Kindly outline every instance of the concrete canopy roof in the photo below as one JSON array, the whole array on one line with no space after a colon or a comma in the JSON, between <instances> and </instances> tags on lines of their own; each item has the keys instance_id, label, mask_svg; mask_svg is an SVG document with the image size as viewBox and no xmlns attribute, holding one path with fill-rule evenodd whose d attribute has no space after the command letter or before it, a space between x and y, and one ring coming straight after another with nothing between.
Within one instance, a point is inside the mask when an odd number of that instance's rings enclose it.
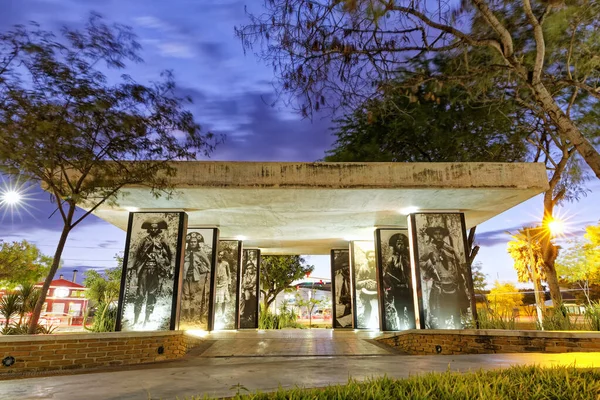
<instances>
[{"instance_id":1,"label":"concrete canopy roof","mask_svg":"<svg viewBox=\"0 0 600 400\"><path fill-rule=\"evenodd\" d=\"M219 227L221 239L244 237L244 247L260 247L264 254L328 254L331 248L347 247L349 240L372 240L375 227L407 227L407 217L399 212L406 207L416 207L421 211L455 211L465 213L467 228L477 225L546 190L548 186L544 164L524 163L294 163L272 162L179 162L172 164L179 170L173 181L178 193L172 198L154 198L147 188L131 186L125 188L126 196L119 200L119 207L101 206L94 214L126 231L130 207L143 211L185 211L188 215L188 227Z\"/></svg>"}]
</instances>

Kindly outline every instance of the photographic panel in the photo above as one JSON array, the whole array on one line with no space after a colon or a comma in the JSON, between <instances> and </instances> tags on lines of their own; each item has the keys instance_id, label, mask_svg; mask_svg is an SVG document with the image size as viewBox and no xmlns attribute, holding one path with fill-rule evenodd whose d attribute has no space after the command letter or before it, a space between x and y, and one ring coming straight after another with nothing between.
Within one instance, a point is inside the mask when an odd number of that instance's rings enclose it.
<instances>
[{"instance_id":1,"label":"photographic panel","mask_svg":"<svg viewBox=\"0 0 600 400\"><path fill-rule=\"evenodd\" d=\"M216 254L214 250L218 236L218 230L214 228L188 228L185 238L185 245L182 275L182 284L180 314L180 329L191 329L210 330L209 320L211 305L211 277L214 270Z\"/></svg>"},{"instance_id":2,"label":"photographic panel","mask_svg":"<svg viewBox=\"0 0 600 400\"><path fill-rule=\"evenodd\" d=\"M239 269L241 254L241 241L231 240L219 240L218 249L217 262L214 274L214 302L213 317L215 330L231 330L237 328L238 314L238 289Z\"/></svg>"},{"instance_id":3,"label":"photographic panel","mask_svg":"<svg viewBox=\"0 0 600 400\"><path fill-rule=\"evenodd\" d=\"M244 249L242 253L242 264L240 275L239 316L239 329L258 329L258 307L260 257L260 250L256 249Z\"/></svg>"},{"instance_id":4,"label":"photographic panel","mask_svg":"<svg viewBox=\"0 0 600 400\"><path fill-rule=\"evenodd\" d=\"M331 269L333 301L333 305L332 309L333 315L333 328L353 328L352 298L352 292L350 266L350 255L348 249L336 249L331 251Z\"/></svg>"},{"instance_id":5,"label":"photographic panel","mask_svg":"<svg viewBox=\"0 0 600 400\"><path fill-rule=\"evenodd\" d=\"M360 329L379 329L379 309L376 260L373 241L355 241L351 243L352 257L352 269L355 292L354 296L355 312L355 328Z\"/></svg>"},{"instance_id":6,"label":"photographic panel","mask_svg":"<svg viewBox=\"0 0 600 400\"><path fill-rule=\"evenodd\" d=\"M464 215L460 213L418 213L410 216L413 233L416 242L415 251L415 259L419 267L415 269L420 292L421 312L421 327L427 329L463 329L467 323L474 319L472 303L473 291L471 273L466 256L466 235L464 221Z\"/></svg>"},{"instance_id":7,"label":"photographic panel","mask_svg":"<svg viewBox=\"0 0 600 400\"><path fill-rule=\"evenodd\" d=\"M409 235L407 229L377 229L376 234L377 253L379 262L379 281L381 285L380 297L382 325L382 329L386 331L398 331L416 328L414 312L413 287L411 275L412 271L410 257Z\"/></svg>"},{"instance_id":8,"label":"photographic panel","mask_svg":"<svg viewBox=\"0 0 600 400\"><path fill-rule=\"evenodd\" d=\"M130 213L125 255L123 263L123 274L117 324L118 329L124 331L168 330L175 328L176 318L181 247L187 215L181 212L147 213Z\"/></svg>"}]
</instances>

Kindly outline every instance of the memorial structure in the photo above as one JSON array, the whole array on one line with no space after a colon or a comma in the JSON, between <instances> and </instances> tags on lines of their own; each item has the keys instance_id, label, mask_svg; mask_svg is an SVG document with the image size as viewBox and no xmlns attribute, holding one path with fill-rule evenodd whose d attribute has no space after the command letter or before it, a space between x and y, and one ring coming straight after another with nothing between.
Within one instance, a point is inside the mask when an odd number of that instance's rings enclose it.
<instances>
[{"instance_id":1,"label":"memorial structure","mask_svg":"<svg viewBox=\"0 0 600 400\"><path fill-rule=\"evenodd\" d=\"M119 201L119 206L104 205L93 211L95 215L127 231L127 243L119 309L119 328L124 330L187 329L241 329L258 327L258 286L261 255L284 254L331 254L332 266L334 328L397 330L410 329L459 329L475 315L471 270L467 261L466 230L477 225L546 190L548 186L544 164L527 163L312 163L244 162L179 162L173 164L178 172L172 181L177 193L171 198L154 198L147 188L132 186L123 188L129 194Z\"/></svg>"}]
</instances>

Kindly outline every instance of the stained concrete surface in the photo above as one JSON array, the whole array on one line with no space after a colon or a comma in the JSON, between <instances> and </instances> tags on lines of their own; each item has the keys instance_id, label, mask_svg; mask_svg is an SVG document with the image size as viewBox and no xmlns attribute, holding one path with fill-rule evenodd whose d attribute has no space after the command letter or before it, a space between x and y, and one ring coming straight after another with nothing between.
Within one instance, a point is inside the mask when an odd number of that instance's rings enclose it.
<instances>
[{"instance_id":1,"label":"stained concrete surface","mask_svg":"<svg viewBox=\"0 0 600 400\"><path fill-rule=\"evenodd\" d=\"M467 228L477 225L547 190L548 184L544 165L540 163L291 163L269 162L202 162L173 162L178 173L171 181L176 189L174 197L154 198L148 188L132 185L122 189L129 195L119 200L119 206L104 204L94 211L95 215L125 230L127 226L130 210L146 211L169 210L185 211L188 216L188 226L219 226L221 238L233 238L244 235L244 247L261 247L263 254L329 254L332 248L347 247L349 240L373 240L373 228L378 227L407 227L407 217L398 212L405 207L417 207L420 211L435 212L464 212Z\"/></svg>"},{"instance_id":2,"label":"stained concrete surface","mask_svg":"<svg viewBox=\"0 0 600 400\"><path fill-rule=\"evenodd\" d=\"M574 365L579 368L598 367L600 363L597 353L535 354L508 354L441 356L412 356L402 355L374 344L369 333L332 333L328 330L311 332L221 333L210 335L206 340L206 346L193 351L183 359L172 362L124 368L118 370L0 381L0 399L49 399L72 400L121 399L125 400L150 399L180 399L206 395L217 397L227 397L235 395L238 386L253 391L273 391L279 388L308 387L321 387L333 384L344 384L351 378L360 380L386 375L395 379L431 372L488 370L516 365ZM295 351L290 341L301 341L309 340L313 342L303 354L313 354L301 356L286 355L282 348L290 348L290 352ZM261 340L265 343L263 352L257 356L242 355L248 353L247 347L257 345ZM220 355L225 347L231 356L224 357ZM346 345L350 346L357 352L353 354L347 351Z\"/></svg>"}]
</instances>

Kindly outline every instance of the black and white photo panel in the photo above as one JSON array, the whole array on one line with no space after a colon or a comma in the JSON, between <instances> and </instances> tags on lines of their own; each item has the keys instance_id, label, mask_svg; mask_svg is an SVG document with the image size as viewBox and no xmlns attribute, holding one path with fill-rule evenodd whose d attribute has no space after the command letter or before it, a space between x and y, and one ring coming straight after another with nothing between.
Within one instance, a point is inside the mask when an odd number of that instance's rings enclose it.
<instances>
[{"instance_id":1,"label":"black and white photo panel","mask_svg":"<svg viewBox=\"0 0 600 400\"><path fill-rule=\"evenodd\" d=\"M374 330L379 329L379 307L378 296L377 273L375 250L374 241L354 241L351 243L352 255L352 268L354 280L355 292L354 300L355 304L355 328L360 329L369 329Z\"/></svg>"},{"instance_id":2,"label":"black and white photo panel","mask_svg":"<svg viewBox=\"0 0 600 400\"><path fill-rule=\"evenodd\" d=\"M141 212L130 214L123 271L117 326L122 331L164 330L175 329L176 323L176 314L181 249L187 216L184 212Z\"/></svg>"},{"instance_id":3,"label":"black and white photo panel","mask_svg":"<svg viewBox=\"0 0 600 400\"><path fill-rule=\"evenodd\" d=\"M352 300L352 294L349 249L335 249L331 251L331 275L332 279L333 307L333 328L353 328Z\"/></svg>"},{"instance_id":4,"label":"black and white photo panel","mask_svg":"<svg viewBox=\"0 0 600 400\"><path fill-rule=\"evenodd\" d=\"M219 240L218 248L217 263L215 271L214 286L214 308L213 312L214 326L214 330L230 330L237 329L238 313L238 281L242 242L235 240Z\"/></svg>"},{"instance_id":5,"label":"black and white photo panel","mask_svg":"<svg viewBox=\"0 0 600 400\"><path fill-rule=\"evenodd\" d=\"M258 329L258 323L259 276L260 264L260 250L256 249L244 249L242 253L242 264L240 276L239 315L239 329Z\"/></svg>"},{"instance_id":6,"label":"black and white photo panel","mask_svg":"<svg viewBox=\"0 0 600 400\"><path fill-rule=\"evenodd\" d=\"M182 275L182 286L180 316L180 329L186 329L211 330L210 321L211 299L211 277L214 270L216 254L215 250L219 231L215 228L188 228L185 238L185 245Z\"/></svg>"},{"instance_id":7,"label":"black and white photo panel","mask_svg":"<svg viewBox=\"0 0 600 400\"><path fill-rule=\"evenodd\" d=\"M417 283L420 287L420 317L422 328L429 329L462 329L474 318L472 305L473 293L471 272L466 257L466 237L464 215L460 213L417 213L410 216L410 227L416 240L415 253L415 259L418 265L416 269Z\"/></svg>"},{"instance_id":8,"label":"black and white photo panel","mask_svg":"<svg viewBox=\"0 0 600 400\"><path fill-rule=\"evenodd\" d=\"M397 331L411 329L415 329L414 304L413 296L412 273L410 259L410 251L408 229L376 229L376 238L380 271L379 281L381 282L380 304L382 304L382 310L381 314L383 331Z\"/></svg>"}]
</instances>

